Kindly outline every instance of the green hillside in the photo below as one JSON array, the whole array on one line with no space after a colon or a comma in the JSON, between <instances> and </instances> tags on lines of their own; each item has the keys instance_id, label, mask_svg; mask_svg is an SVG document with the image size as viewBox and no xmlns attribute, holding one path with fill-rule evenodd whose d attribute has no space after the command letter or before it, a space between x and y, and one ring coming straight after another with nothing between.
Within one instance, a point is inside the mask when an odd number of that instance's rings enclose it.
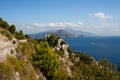
<instances>
[{"instance_id":1,"label":"green hillside","mask_svg":"<svg viewBox=\"0 0 120 80\"><path fill-rule=\"evenodd\" d=\"M85 53L79 52L74 52L64 40L60 37L54 34L52 34L45 36L45 38L38 40L33 39L30 37L24 34L22 30L18 31L16 31L16 29L15 25L10 25L5 21L1 18L0 19L0 34L3 36L7 37L7 39L5 42L4 40L0 38L0 40L2 43L0 46L0 57L1 55L6 58L3 61L1 57L0 60L0 80L120 80L120 71L116 69L116 65L111 63L108 59L102 59L98 61L97 61L91 56L86 55ZM3 56L2 54L3 48L4 48L8 49L2 45L2 44L6 44L6 42L13 42L9 44L12 45L17 45L16 49L15 47L15 51L13 54L12 46L10 46L10 55L9 53L5 53L7 54Z\"/></svg>"}]
</instances>

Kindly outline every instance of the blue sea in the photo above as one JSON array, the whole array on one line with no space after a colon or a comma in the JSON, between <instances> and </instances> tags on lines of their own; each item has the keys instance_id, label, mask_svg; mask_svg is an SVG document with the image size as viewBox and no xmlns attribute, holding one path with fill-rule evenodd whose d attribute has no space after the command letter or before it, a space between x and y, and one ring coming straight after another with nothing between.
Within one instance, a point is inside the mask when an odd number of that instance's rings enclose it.
<instances>
[{"instance_id":1,"label":"blue sea","mask_svg":"<svg viewBox=\"0 0 120 80\"><path fill-rule=\"evenodd\" d=\"M65 40L74 51L78 51L83 52L89 55L94 57L97 61L103 58L106 58L112 62L112 63L117 65L117 67L120 67L120 37L82 37L80 38L64 38Z\"/></svg>"}]
</instances>

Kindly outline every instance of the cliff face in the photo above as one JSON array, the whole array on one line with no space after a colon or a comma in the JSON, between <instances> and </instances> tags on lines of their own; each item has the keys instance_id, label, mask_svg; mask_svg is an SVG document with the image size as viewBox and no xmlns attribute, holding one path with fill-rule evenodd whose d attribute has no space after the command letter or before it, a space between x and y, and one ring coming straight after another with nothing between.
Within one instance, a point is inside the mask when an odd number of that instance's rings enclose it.
<instances>
[{"instance_id":1,"label":"cliff face","mask_svg":"<svg viewBox=\"0 0 120 80\"><path fill-rule=\"evenodd\" d=\"M24 41L24 38L23 41L21 39L20 41L14 37L13 36L9 31L2 28L0 28L0 80L37 80L37 76L33 67L29 60L26 56L29 56L25 54L24 53L19 47L21 43L22 44L26 43L28 43ZM29 79L31 78L28 76L32 75L31 76L33 75L33 79ZM11 37L10 39L7 37ZM18 56L21 55L20 57ZM7 32L7 36L6 34Z\"/></svg>"},{"instance_id":2,"label":"cliff face","mask_svg":"<svg viewBox=\"0 0 120 80\"><path fill-rule=\"evenodd\" d=\"M87 55L81 52L74 52L69 46L61 37L57 36L54 34L46 35L44 39L36 40L24 35L22 31L16 32L14 31L13 30L11 34L9 30L10 27L8 25L7 28L3 29L4 28L0 28L0 80L120 80L120 72L116 70L116 66L108 61L107 59L102 59L98 61L95 61L93 57ZM1 27L1 22L0 25Z\"/></svg>"},{"instance_id":3,"label":"cliff face","mask_svg":"<svg viewBox=\"0 0 120 80\"><path fill-rule=\"evenodd\" d=\"M46 34L45 39L38 41L40 40L35 40L30 38L22 39L15 39L12 35L12 39L10 41L7 37L0 33L0 79L3 80L59 80L63 79L64 80L73 79L78 80L82 79L85 80L97 80L98 78L102 80L107 80L108 78L107 76L116 74L115 76L111 76L111 80L119 80L119 73L115 71L114 65L109 62L106 60L95 61L94 58L79 52L73 52L70 48L68 44L60 37L56 36L52 34L47 36ZM98 73L100 76L97 77ZM52 73L51 72L54 72L54 74ZM59 65L59 66L57 65L58 63ZM50 73L48 74L49 71Z\"/></svg>"},{"instance_id":4,"label":"cliff face","mask_svg":"<svg viewBox=\"0 0 120 80\"><path fill-rule=\"evenodd\" d=\"M64 80L67 80L69 77L69 79L82 80L99 80L97 79L104 80L108 80L108 77L106 77L106 75L108 76L110 75L116 73L114 72L115 68L115 65L110 63L107 59L103 59L102 61L102 59L99 61L97 61L92 57L80 52L73 52L67 43L68 42L65 42L62 38L58 37L55 38L49 37L54 35L49 35L49 36L48 35L46 39L48 42L51 46L51 43L49 43L49 39L48 41L47 39L51 38L54 39L57 44L55 46L54 44L54 48L52 45L53 51L56 55L61 63L60 68L61 71L59 72L64 71L67 73L68 77L68 78ZM119 76L114 76L114 79L111 75L111 80L118 79L116 80L120 80L117 77ZM66 78L66 76L60 75L58 75L63 77ZM100 76L97 76L98 75Z\"/></svg>"},{"instance_id":5,"label":"cliff face","mask_svg":"<svg viewBox=\"0 0 120 80\"><path fill-rule=\"evenodd\" d=\"M69 55L71 54L68 52L69 45L61 38L58 39L58 41L57 41L58 43L57 46L54 48L57 49L58 51L63 50L63 57L59 56L59 54L57 55L59 59L63 64L62 69L65 70L68 73L69 76L72 76L72 72L70 68L71 66L73 66L73 63L71 61L69 61ZM64 42L63 44L62 42ZM62 44L61 43L62 43ZM53 51L54 51L54 50Z\"/></svg>"},{"instance_id":6,"label":"cliff face","mask_svg":"<svg viewBox=\"0 0 120 80\"><path fill-rule=\"evenodd\" d=\"M17 40L15 39L10 40L5 36L0 33L0 62L4 61L5 60L7 55L16 56L16 50L15 50L17 47Z\"/></svg>"}]
</instances>

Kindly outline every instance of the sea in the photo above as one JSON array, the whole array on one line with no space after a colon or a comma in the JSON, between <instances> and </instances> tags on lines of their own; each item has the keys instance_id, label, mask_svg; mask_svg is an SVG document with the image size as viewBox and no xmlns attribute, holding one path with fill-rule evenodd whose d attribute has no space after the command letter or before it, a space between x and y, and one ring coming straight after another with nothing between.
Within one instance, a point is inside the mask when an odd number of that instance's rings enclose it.
<instances>
[{"instance_id":1,"label":"sea","mask_svg":"<svg viewBox=\"0 0 120 80\"><path fill-rule=\"evenodd\" d=\"M87 37L71 38L64 38L64 39L69 45L73 50L73 51L78 52L76 51L83 52L88 55L91 56L93 56L95 59L97 61L101 59L107 58L108 60L114 64L116 64L117 68L120 67L120 36L107 36L103 37Z\"/></svg>"}]
</instances>

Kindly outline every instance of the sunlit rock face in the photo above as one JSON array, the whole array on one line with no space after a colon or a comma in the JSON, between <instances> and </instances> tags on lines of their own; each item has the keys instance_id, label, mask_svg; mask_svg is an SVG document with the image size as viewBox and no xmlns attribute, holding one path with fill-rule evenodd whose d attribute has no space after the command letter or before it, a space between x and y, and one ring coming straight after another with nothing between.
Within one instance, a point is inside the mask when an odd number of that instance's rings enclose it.
<instances>
[{"instance_id":1,"label":"sunlit rock face","mask_svg":"<svg viewBox=\"0 0 120 80\"><path fill-rule=\"evenodd\" d=\"M16 50L15 50L17 47L17 39L15 42L15 39L11 40L8 40L7 37L3 36L0 32L0 62L4 61L6 59L6 55L16 56Z\"/></svg>"}]
</instances>

